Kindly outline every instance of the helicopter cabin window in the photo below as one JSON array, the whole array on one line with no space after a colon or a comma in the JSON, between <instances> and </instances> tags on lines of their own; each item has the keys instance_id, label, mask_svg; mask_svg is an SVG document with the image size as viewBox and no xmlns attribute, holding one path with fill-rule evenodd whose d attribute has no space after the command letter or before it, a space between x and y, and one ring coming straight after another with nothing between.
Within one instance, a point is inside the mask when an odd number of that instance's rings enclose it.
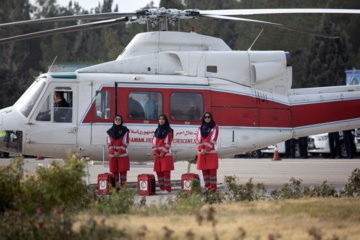
<instances>
[{"instance_id":1,"label":"helicopter cabin window","mask_svg":"<svg viewBox=\"0 0 360 240\"><path fill-rule=\"evenodd\" d=\"M156 120L158 116L162 113L163 105L163 98L161 92L149 91L130 91L128 97L127 114L130 119L139 120Z\"/></svg>"},{"instance_id":2,"label":"helicopter cabin window","mask_svg":"<svg viewBox=\"0 0 360 240\"><path fill-rule=\"evenodd\" d=\"M200 121L201 119L204 108L204 98L201 93L193 92L173 92L170 97L170 118L175 121Z\"/></svg>"},{"instance_id":3,"label":"helicopter cabin window","mask_svg":"<svg viewBox=\"0 0 360 240\"><path fill-rule=\"evenodd\" d=\"M41 109L36 118L37 121L50 121L57 122L61 123L72 122L72 100L73 96L72 93L71 88L67 87L56 87L54 91L50 94L47 97L41 108Z\"/></svg>"},{"instance_id":4,"label":"helicopter cabin window","mask_svg":"<svg viewBox=\"0 0 360 240\"><path fill-rule=\"evenodd\" d=\"M110 92L108 91L98 91L96 92L95 105L96 106L95 109L96 113L95 115L97 119L109 119L110 117Z\"/></svg>"}]
</instances>

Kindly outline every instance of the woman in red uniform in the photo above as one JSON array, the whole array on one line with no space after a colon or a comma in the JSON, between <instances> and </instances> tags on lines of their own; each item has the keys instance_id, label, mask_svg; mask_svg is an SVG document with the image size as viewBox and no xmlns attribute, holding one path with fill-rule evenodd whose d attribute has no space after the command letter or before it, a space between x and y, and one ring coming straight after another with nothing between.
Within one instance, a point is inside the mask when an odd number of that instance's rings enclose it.
<instances>
[{"instance_id":1,"label":"woman in red uniform","mask_svg":"<svg viewBox=\"0 0 360 240\"><path fill-rule=\"evenodd\" d=\"M196 141L198 151L197 160L197 169L202 171L204 179L206 191L207 190L217 191L217 180L218 158L216 142L218 137L219 130L218 127L213 119L212 114L208 111L204 113L202 119L202 123L198 130Z\"/></svg>"},{"instance_id":2,"label":"woman in red uniform","mask_svg":"<svg viewBox=\"0 0 360 240\"><path fill-rule=\"evenodd\" d=\"M128 152L129 138L129 131L127 127L123 126L123 121L121 116L117 115L114 119L113 125L107 132L107 141L109 153L109 166L110 170L115 176L115 182L118 183L119 181L121 186L122 186L126 183L127 179L127 171L129 171L130 167ZM119 180L119 172L120 174L120 182Z\"/></svg>"},{"instance_id":3,"label":"woman in red uniform","mask_svg":"<svg viewBox=\"0 0 360 240\"><path fill-rule=\"evenodd\" d=\"M169 122L165 114L161 114L158 119L158 127L154 133L152 151L153 149L154 161L154 170L157 175L159 184L163 194L171 193L171 186L170 171L174 170L174 166L172 154L171 149L171 143L173 139L173 130L170 126Z\"/></svg>"}]
</instances>

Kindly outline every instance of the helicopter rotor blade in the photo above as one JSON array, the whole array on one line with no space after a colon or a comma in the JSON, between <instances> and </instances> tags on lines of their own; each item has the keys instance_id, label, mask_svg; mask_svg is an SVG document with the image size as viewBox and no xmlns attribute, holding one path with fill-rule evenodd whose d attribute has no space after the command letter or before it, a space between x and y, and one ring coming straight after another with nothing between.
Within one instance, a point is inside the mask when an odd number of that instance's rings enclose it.
<instances>
[{"instance_id":1,"label":"helicopter rotor blade","mask_svg":"<svg viewBox=\"0 0 360 240\"><path fill-rule=\"evenodd\" d=\"M120 22L128 21L128 17L123 17L121 18L106 20L84 24L59 28L48 30L37 32L6 38L0 39L0 44L28 39L50 35L62 33L66 33L71 32L85 30L93 29L110 26L118 24Z\"/></svg>"},{"instance_id":2,"label":"helicopter rotor blade","mask_svg":"<svg viewBox=\"0 0 360 240\"><path fill-rule=\"evenodd\" d=\"M250 19L233 17L217 15L201 15L202 17L206 17L219 19L230 20L240 21L257 23L262 24L268 25L279 28L297 32L305 33L322 37L334 39L340 38L337 36L332 36L324 34L319 33L314 31L298 28L291 27L276 23L269 22L256 20Z\"/></svg>"},{"instance_id":3,"label":"helicopter rotor blade","mask_svg":"<svg viewBox=\"0 0 360 240\"><path fill-rule=\"evenodd\" d=\"M203 15L221 15L225 16L244 15L250 15L273 14L294 14L307 13L305 14L312 13L320 13L343 14L360 14L360 10L358 9L328 9L320 8L316 9L310 8L302 8L290 9L292 8L286 9L239 9L217 10L199 10L200 14Z\"/></svg>"},{"instance_id":4,"label":"helicopter rotor blade","mask_svg":"<svg viewBox=\"0 0 360 240\"><path fill-rule=\"evenodd\" d=\"M159 20L163 20L165 18L174 21L174 19L195 19L199 17L203 17L250 22L263 24L293 31L306 33L323 37L332 38L337 38L337 37L326 35L312 31L299 28L289 27L281 24L263 21L233 17L231 16L240 15L275 14L317 13L354 14L360 14L360 9L311 9L307 8L293 9L240 9L216 10L199 10L195 9L189 10L183 10L158 8L156 9L141 9L134 12L122 13L104 13L67 16L30 20L0 24L0 28L2 27L26 24L47 22L70 21L98 19L107 19L102 21L67 27L49 30L0 39L0 44L12 41L16 41L54 34L70 32L81 30L91 29L114 25L121 21L128 21L142 23L149 21L156 24Z\"/></svg>"},{"instance_id":5,"label":"helicopter rotor blade","mask_svg":"<svg viewBox=\"0 0 360 240\"><path fill-rule=\"evenodd\" d=\"M133 12L129 13L100 13L96 14L78 15L66 16L47 18L29 20L14 22L4 23L0 24L0 28L3 27L9 26L20 25L38 23L52 22L69 21L84 20L105 19L110 19L124 17L136 16L136 12Z\"/></svg>"},{"instance_id":6,"label":"helicopter rotor blade","mask_svg":"<svg viewBox=\"0 0 360 240\"><path fill-rule=\"evenodd\" d=\"M239 21L252 22L256 23L265 24L273 26L284 26L281 24L275 23L264 21L243 18L233 17L218 15L199 15L202 17L214 18L228 20L234 20Z\"/></svg>"}]
</instances>

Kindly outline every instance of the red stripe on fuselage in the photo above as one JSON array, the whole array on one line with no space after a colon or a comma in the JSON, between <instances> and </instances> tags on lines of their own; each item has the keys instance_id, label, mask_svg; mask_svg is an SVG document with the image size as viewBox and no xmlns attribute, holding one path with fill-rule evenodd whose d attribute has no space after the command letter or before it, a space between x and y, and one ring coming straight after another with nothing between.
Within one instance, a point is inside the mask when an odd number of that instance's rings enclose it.
<instances>
[{"instance_id":1,"label":"red stripe on fuselage","mask_svg":"<svg viewBox=\"0 0 360 240\"><path fill-rule=\"evenodd\" d=\"M294 128L303 126L320 124L330 122L345 121L347 120L360 118L360 99L354 100L349 100L326 102L292 106L291 111L293 122L293 126Z\"/></svg>"},{"instance_id":2,"label":"red stripe on fuselage","mask_svg":"<svg viewBox=\"0 0 360 240\"><path fill-rule=\"evenodd\" d=\"M239 94L208 90L168 89L142 88L132 88L120 87L118 94L118 111L123 117L125 123L144 123L157 124L156 120L147 121L141 120L133 120L127 117L127 100L129 91L136 90L161 92L163 96L163 109L165 114L169 115L169 100L171 92L199 92L203 94L205 102L204 110L212 112L216 123L220 126L257 127L284 128L300 127L338 121L360 118L360 100L350 100L326 102L315 103L291 106L273 101L268 100L266 95L252 96L248 96ZM95 105L94 101L85 116L82 123L111 123L114 116L114 87L103 87L101 91L110 91L111 97L110 104L111 113L109 119L97 119L95 116ZM177 124L198 125L202 122L188 122L174 121L169 118L170 124Z\"/></svg>"},{"instance_id":3,"label":"red stripe on fuselage","mask_svg":"<svg viewBox=\"0 0 360 240\"><path fill-rule=\"evenodd\" d=\"M212 93L212 109L215 121L221 126L232 126L255 127L270 127L291 128L292 124L291 123L290 109L288 105L268 100L268 96L259 94L254 96L248 96L237 94L214 91Z\"/></svg>"}]
</instances>

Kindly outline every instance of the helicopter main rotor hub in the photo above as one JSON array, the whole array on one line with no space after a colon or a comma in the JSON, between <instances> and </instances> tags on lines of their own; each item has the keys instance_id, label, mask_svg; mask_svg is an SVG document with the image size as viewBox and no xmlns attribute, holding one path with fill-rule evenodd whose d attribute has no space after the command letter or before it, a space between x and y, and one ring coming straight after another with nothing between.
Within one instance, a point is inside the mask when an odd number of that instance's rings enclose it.
<instances>
[{"instance_id":1,"label":"helicopter main rotor hub","mask_svg":"<svg viewBox=\"0 0 360 240\"><path fill-rule=\"evenodd\" d=\"M152 9L144 9L136 11L137 16L129 19L129 23L137 23L144 24L148 22L150 22L153 26L153 27L159 23L166 22L171 25L174 26L178 20L183 19L198 19L200 15L200 14L199 10L192 10L194 9L189 10L167 9L166 10L163 6L162 8Z\"/></svg>"}]
</instances>

